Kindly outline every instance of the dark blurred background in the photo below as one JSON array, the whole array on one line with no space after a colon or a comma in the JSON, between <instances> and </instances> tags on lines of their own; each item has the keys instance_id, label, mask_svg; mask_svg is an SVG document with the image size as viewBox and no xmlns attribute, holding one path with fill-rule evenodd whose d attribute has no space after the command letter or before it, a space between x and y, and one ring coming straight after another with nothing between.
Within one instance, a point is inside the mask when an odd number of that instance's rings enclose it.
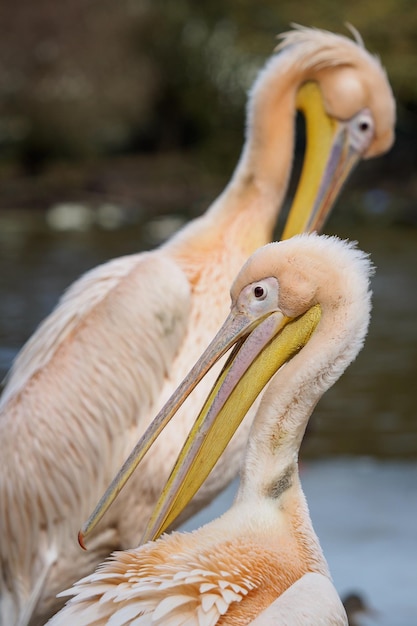
<instances>
[{"instance_id":1,"label":"dark blurred background","mask_svg":"<svg viewBox=\"0 0 417 626\"><path fill-rule=\"evenodd\" d=\"M59 3L49 0L20 0L19 5L3 2L0 7L0 149L2 182L0 208L45 208L46 203L66 197L89 199L100 193L133 206L149 202L141 184L168 177L171 193L159 188L158 206L164 207L173 193L181 194L185 177L190 186L205 187L214 176L213 186L220 188L228 177L240 151L247 89L276 44L276 34L288 29L291 22L348 33L344 23L350 22L360 31L369 50L379 55L389 74L398 104L397 144L385 159L374 161L359 172L356 183L383 176L386 190L393 184L401 193L404 212L411 212L411 197L417 193L414 173L417 156L417 82L416 78L417 4L412 0L382 0L377 4L368 0L341 2L322 0L314 2L227 0L200 3L184 0L159 2L143 0L69 0ZM197 196L187 197L187 210Z\"/></svg>"},{"instance_id":2,"label":"dark blurred background","mask_svg":"<svg viewBox=\"0 0 417 626\"><path fill-rule=\"evenodd\" d=\"M80 273L107 259L157 245L182 223L204 211L229 179L242 147L246 94L257 72L276 46L276 36L294 22L348 34L346 21L358 28L369 50L379 55L390 77L398 107L397 144L385 157L362 163L348 183L325 231L356 239L379 267L374 281L374 317L365 350L336 387L320 403L305 445L305 455L318 456L343 453L402 458L417 458L417 430L415 416L416 340L417 182L415 176L417 153L417 3L413 0L289 1L214 0L204 4L190 1L110 0L24 0L0 3L0 376L5 374L20 347L55 304L60 294Z\"/></svg>"}]
</instances>

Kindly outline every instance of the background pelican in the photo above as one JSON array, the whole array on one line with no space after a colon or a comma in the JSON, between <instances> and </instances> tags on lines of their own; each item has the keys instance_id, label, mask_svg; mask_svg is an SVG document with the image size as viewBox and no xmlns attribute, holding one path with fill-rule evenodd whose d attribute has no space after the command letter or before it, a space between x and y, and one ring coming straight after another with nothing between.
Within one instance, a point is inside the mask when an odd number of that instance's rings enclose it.
<instances>
[{"instance_id":1,"label":"background pelican","mask_svg":"<svg viewBox=\"0 0 417 626\"><path fill-rule=\"evenodd\" d=\"M255 624L348 624L341 601L330 587L325 590L323 578L329 578L327 565L311 523L298 475L298 452L309 417L320 397L335 382L361 349L368 327L371 306L369 280L372 269L369 258L346 241L317 235L304 235L260 248L246 263L232 285L232 311L220 332L229 336L229 327L240 327L243 318L249 333L238 351L234 351L202 412L203 420L194 431L198 448L192 446L173 473L181 477L181 466L187 467L186 480L172 490L183 506L188 500L188 485L200 477L199 467L188 463L188 454L194 459L202 444L198 439L205 422L218 424L216 437L229 438L228 424L232 421L234 429L251 403L276 370L286 363L276 374L264 394L251 429L237 498L231 508L221 517L192 533L174 533L129 551L116 553L95 572L64 594L75 596L51 622L50 626L112 624L112 626L158 624L198 626L220 624L247 625L272 604L268 617L259 617ZM290 599L286 595L283 609L278 597L292 587ZM319 620L311 620L311 611L321 611ZM151 535L159 534L159 525Z\"/></svg>"},{"instance_id":2,"label":"background pelican","mask_svg":"<svg viewBox=\"0 0 417 626\"><path fill-rule=\"evenodd\" d=\"M308 145L304 171L286 235L321 225L341 183L358 158L380 155L392 145L395 108L391 90L381 65L362 46L346 38L319 30L299 29L285 35L278 54L269 61L256 82L249 101L247 138L240 160L229 185L204 216L190 224L157 251L116 259L87 273L72 286L16 358L1 400L0 433L3 444L0 477L0 508L1 614L4 624L28 624L41 624L56 608L55 594L88 571L113 548L135 545L142 530L139 520L147 517L205 392L203 386L187 403L174 430L169 429L155 446L159 471L144 463L141 477L136 477L100 528L87 554L82 554L72 539L136 439L209 341L226 313L227 291L235 273L253 250L270 240L290 172L294 139L294 117L297 106L306 114ZM198 508L222 488L236 473L245 432L235 440L193 505Z\"/></svg>"}]
</instances>

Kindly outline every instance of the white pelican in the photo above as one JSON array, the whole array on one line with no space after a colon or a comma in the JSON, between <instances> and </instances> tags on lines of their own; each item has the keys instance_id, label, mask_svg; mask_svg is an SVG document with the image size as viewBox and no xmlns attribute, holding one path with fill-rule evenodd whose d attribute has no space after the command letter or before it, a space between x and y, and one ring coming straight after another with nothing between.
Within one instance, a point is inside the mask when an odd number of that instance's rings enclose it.
<instances>
[{"instance_id":1,"label":"white pelican","mask_svg":"<svg viewBox=\"0 0 417 626\"><path fill-rule=\"evenodd\" d=\"M359 159L383 154L393 143L395 107L391 90L380 62L355 41L324 31L300 28L284 35L277 54L271 58L256 80L249 99L246 140L239 163L227 188L202 217L193 221L157 250L116 259L88 272L72 285L55 308L20 352L12 368L0 403L0 433L2 444L2 462L0 466L0 617L7 626L43 623L57 608L56 594L88 571L113 549L136 545L142 530L139 520L147 518L205 393L203 386L187 401L175 429L168 428L155 447L158 469L146 462L98 530L88 554L82 554L72 539L136 440L211 339L226 313L228 288L239 268L253 251L270 240L291 169L295 110L300 107L306 116L307 142L305 165L285 236L320 227L345 177ZM195 501L194 508L203 505L235 475L248 427L244 427Z\"/></svg>"},{"instance_id":2,"label":"white pelican","mask_svg":"<svg viewBox=\"0 0 417 626\"><path fill-rule=\"evenodd\" d=\"M62 595L74 596L50 622L50 626L105 626L159 626L198 626L264 624L323 624L348 624L342 604L330 582L328 568L312 526L298 474L298 452L309 417L322 394L330 388L361 349L368 327L371 305L369 282L372 266L367 256L349 243L336 238L312 234L265 246L252 255L233 283L231 313L203 359L220 345L238 342L192 430L188 444L174 471L156 515L151 519L150 538L157 536L167 523L165 505L184 507L194 490L194 481L201 483L200 464L206 464L205 450L214 446L216 458L230 436L253 401L277 370L264 394L251 429L237 497L233 505L224 515L191 533L174 533L125 552L116 552L93 573ZM217 459L209 458L209 470Z\"/></svg>"}]
</instances>

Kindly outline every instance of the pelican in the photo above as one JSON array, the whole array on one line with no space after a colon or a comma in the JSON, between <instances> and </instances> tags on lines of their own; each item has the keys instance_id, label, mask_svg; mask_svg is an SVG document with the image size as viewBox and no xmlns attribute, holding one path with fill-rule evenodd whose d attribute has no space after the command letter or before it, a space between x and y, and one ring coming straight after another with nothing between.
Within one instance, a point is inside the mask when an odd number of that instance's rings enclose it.
<instances>
[{"instance_id":1,"label":"pelican","mask_svg":"<svg viewBox=\"0 0 417 626\"><path fill-rule=\"evenodd\" d=\"M55 594L92 569L113 550L137 545L142 529L139 521L149 515L195 415L216 375L215 369L184 405L174 430L170 425L152 449L159 467L146 462L97 530L87 555L82 553L72 539L138 438L207 345L226 314L228 290L234 276L251 253L272 239L273 230L287 185L293 154L295 113L298 108L306 117L307 147L301 180L283 237L320 228L343 182L359 159L378 156L390 148L394 137L395 103L382 64L365 50L362 44L329 32L299 27L283 35L277 53L267 63L254 84L248 101L246 141L230 183L209 209L156 250L115 259L86 273L68 289L53 312L47 317L21 351L13 365L0 403L0 435L3 443L0 476L0 619L6 625L38 626L58 608ZM249 417L234 439L187 514L206 503L228 483L237 472L250 421Z\"/></svg>"},{"instance_id":2,"label":"pelican","mask_svg":"<svg viewBox=\"0 0 417 626\"><path fill-rule=\"evenodd\" d=\"M209 471L252 402L268 382L250 432L236 500L224 515L191 533L168 533L135 549L115 553L93 573L62 594L73 596L62 610L49 622L49 626L83 626L210 625L323 624L348 624L345 610L331 583L327 564L312 526L298 474L298 452L309 417L322 394L332 386L361 349L369 326L371 303L369 284L372 266L367 255L337 238L311 234L264 246L251 256L231 287L231 312L212 344L200 359L204 360L221 346L237 344L201 411L149 525L149 539L157 538L169 523L169 512L187 505L195 483L201 484L201 464L206 464L206 450L215 446L215 458L208 458Z\"/></svg>"}]
</instances>

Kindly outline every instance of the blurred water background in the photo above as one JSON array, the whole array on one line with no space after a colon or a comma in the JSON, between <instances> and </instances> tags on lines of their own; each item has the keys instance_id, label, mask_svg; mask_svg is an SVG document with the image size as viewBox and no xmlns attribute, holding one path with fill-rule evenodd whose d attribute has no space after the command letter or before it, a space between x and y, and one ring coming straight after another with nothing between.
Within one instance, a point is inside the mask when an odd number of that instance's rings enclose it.
<instances>
[{"instance_id":1,"label":"blurred water background","mask_svg":"<svg viewBox=\"0 0 417 626\"><path fill-rule=\"evenodd\" d=\"M302 449L302 476L315 525L340 593L359 588L381 614L372 622L381 626L412 626L417 624L417 422L415 414L417 359L417 187L415 175L417 156L417 82L414 77L417 53L417 5L406 0L371 2L332 3L325 0L290 2L215 1L206 6L179 0L162 3L137 0L119 2L70 0L59 7L47 0L22 0L19 12L12 4L2 3L0 14L3 34L0 40L0 375L3 379L16 353L73 280L88 269L111 258L156 246L190 218L199 215L226 185L242 145L246 92L256 73L275 45L275 35L295 22L343 32L345 20L356 25L369 49L379 54L389 74L398 104L397 142L384 158L361 164L344 191L324 231L357 240L376 265L372 321L366 344L358 359L317 406ZM232 501L235 483L210 508L188 524L188 529L220 513Z\"/></svg>"}]
</instances>

